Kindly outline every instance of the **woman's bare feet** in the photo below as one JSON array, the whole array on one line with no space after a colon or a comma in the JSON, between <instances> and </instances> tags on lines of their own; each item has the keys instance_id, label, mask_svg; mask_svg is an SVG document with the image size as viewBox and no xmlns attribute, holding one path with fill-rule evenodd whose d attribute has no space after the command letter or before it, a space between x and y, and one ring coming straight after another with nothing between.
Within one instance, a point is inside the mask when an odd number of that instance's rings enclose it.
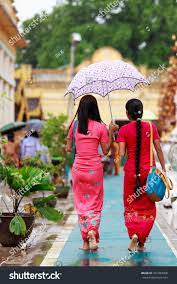
<instances>
[{"instance_id":1,"label":"woman's bare feet","mask_svg":"<svg viewBox=\"0 0 177 284\"><path fill-rule=\"evenodd\" d=\"M89 242L88 241L84 241L83 243L83 247L79 249L86 251L88 251L90 249L89 246Z\"/></svg>"},{"instance_id":2,"label":"woman's bare feet","mask_svg":"<svg viewBox=\"0 0 177 284\"><path fill-rule=\"evenodd\" d=\"M131 241L129 245L128 250L132 252L137 251L138 243L138 236L135 234L134 234L131 239Z\"/></svg>"},{"instance_id":3,"label":"woman's bare feet","mask_svg":"<svg viewBox=\"0 0 177 284\"><path fill-rule=\"evenodd\" d=\"M88 237L89 246L90 250L97 250L98 249L98 245L96 241L95 234L95 232L93 231L89 231L88 234L87 239Z\"/></svg>"},{"instance_id":4,"label":"woman's bare feet","mask_svg":"<svg viewBox=\"0 0 177 284\"><path fill-rule=\"evenodd\" d=\"M144 244L139 243L138 246L138 251L140 252L144 252L145 249Z\"/></svg>"}]
</instances>

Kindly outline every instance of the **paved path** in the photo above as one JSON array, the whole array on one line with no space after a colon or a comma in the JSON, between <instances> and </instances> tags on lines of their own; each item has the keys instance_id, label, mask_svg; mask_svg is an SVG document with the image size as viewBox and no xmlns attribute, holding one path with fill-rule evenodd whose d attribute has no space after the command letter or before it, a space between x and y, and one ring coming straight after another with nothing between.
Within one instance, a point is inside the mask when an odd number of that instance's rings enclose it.
<instances>
[{"instance_id":1,"label":"paved path","mask_svg":"<svg viewBox=\"0 0 177 284\"><path fill-rule=\"evenodd\" d=\"M101 233L100 247L97 252L84 252L78 249L82 243L78 226L76 226L69 236L58 258L58 264L65 266L111 266L115 265L136 266L177 266L177 258L159 229L159 227L155 224L153 229L146 245L146 252L142 253L137 253L132 256L127 252L127 247L129 240L126 229L124 225L123 214L122 191L122 175L118 177L105 177L105 198L104 207L100 229Z\"/></svg>"}]
</instances>

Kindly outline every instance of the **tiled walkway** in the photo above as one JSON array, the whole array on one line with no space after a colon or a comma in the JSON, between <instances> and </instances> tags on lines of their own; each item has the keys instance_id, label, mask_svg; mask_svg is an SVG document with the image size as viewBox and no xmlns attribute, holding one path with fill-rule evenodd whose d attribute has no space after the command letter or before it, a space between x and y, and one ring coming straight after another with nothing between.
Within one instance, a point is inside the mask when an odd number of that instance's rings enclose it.
<instances>
[{"instance_id":1,"label":"tiled walkway","mask_svg":"<svg viewBox=\"0 0 177 284\"><path fill-rule=\"evenodd\" d=\"M68 266L110 266L114 265L139 266L177 266L177 258L167 243L156 224L153 229L146 245L146 252L142 253L137 253L131 257L127 250L127 245L129 241L126 229L124 225L123 214L122 191L122 175L119 177L105 177L105 196L104 207L100 231L101 238L100 243L100 249L96 252L84 252L78 249L82 243L78 226L76 226L70 235L58 258L59 265Z\"/></svg>"}]
</instances>

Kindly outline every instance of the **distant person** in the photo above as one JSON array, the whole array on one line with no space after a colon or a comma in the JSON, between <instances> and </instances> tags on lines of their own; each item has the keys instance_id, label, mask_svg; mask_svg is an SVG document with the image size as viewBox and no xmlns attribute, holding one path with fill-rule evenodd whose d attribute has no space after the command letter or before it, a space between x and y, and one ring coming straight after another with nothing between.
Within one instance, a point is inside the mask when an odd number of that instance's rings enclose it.
<instances>
[{"instance_id":1,"label":"distant person","mask_svg":"<svg viewBox=\"0 0 177 284\"><path fill-rule=\"evenodd\" d=\"M41 144L39 145L41 145L40 154L40 160L44 162L45 163L49 163L50 161L50 157L48 147Z\"/></svg>"},{"instance_id":2,"label":"distant person","mask_svg":"<svg viewBox=\"0 0 177 284\"><path fill-rule=\"evenodd\" d=\"M22 140L21 145L21 149L20 154L21 152L21 157L22 161L24 158L34 157L38 155L40 152L40 159L45 163L47 163L49 161L48 154L48 148L40 143L39 135L37 131L33 131L29 136L27 136Z\"/></svg>"},{"instance_id":3,"label":"distant person","mask_svg":"<svg viewBox=\"0 0 177 284\"><path fill-rule=\"evenodd\" d=\"M17 167L19 167L20 163L19 154L19 143L16 143L14 139L14 133L12 132L10 133L8 133L7 136L8 141L7 143L3 145L3 153L5 161L5 164L10 165L10 164L14 164Z\"/></svg>"}]
</instances>

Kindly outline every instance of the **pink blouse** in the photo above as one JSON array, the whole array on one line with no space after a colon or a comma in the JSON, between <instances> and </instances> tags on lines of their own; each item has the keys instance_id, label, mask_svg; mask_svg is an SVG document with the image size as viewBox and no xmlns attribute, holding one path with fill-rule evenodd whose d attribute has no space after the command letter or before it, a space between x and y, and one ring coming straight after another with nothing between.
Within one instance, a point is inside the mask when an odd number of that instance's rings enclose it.
<instances>
[{"instance_id":1,"label":"pink blouse","mask_svg":"<svg viewBox=\"0 0 177 284\"><path fill-rule=\"evenodd\" d=\"M108 132L105 124L92 120L89 119L88 124L88 134L86 135L82 134L78 132L78 127L76 130L75 137L76 151L76 155L74 165L75 168L90 168L94 169L102 166L100 154L98 152L98 147L101 141L102 142L107 143L108 141ZM68 139L72 139L73 131L73 123L69 131L68 135Z\"/></svg>"}]
</instances>

